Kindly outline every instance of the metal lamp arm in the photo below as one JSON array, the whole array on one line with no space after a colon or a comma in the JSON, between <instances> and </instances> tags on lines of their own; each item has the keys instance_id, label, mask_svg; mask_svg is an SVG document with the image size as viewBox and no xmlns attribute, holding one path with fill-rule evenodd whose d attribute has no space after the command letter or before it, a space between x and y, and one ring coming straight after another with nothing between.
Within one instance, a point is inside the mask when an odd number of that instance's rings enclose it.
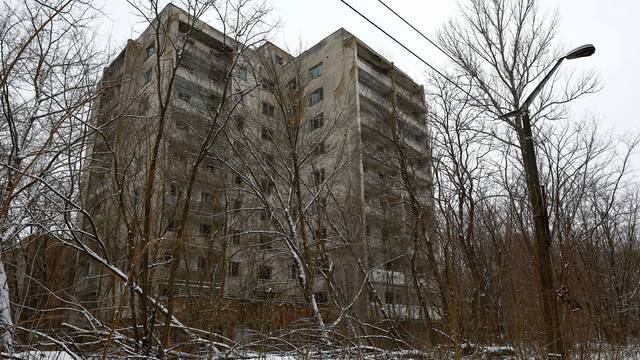
<instances>
[{"instance_id":1,"label":"metal lamp arm","mask_svg":"<svg viewBox=\"0 0 640 360\"><path fill-rule=\"evenodd\" d=\"M542 89L558 68L565 58L566 57L561 57L563 58L558 59L556 63L552 68L526 99L518 110L519 112L523 112L528 111L529 107L533 101Z\"/></svg>"}]
</instances>

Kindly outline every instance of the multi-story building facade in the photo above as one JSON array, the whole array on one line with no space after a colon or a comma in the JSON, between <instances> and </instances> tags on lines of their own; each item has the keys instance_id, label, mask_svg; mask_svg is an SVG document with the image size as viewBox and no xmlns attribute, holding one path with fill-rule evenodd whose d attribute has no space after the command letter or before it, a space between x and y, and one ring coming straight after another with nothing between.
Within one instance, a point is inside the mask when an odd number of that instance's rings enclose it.
<instances>
[{"instance_id":1,"label":"multi-story building facade","mask_svg":"<svg viewBox=\"0 0 640 360\"><path fill-rule=\"evenodd\" d=\"M425 316L425 307L419 307L416 287L424 283L424 258L419 252L426 223L431 221L430 151L427 140L426 109L423 88L348 31L340 29L296 57L268 42L256 48L248 47L202 22L193 20L182 10L170 4L137 40L132 40L105 71L102 81L103 91L94 108L94 125L98 130L88 150L90 157L82 200L92 217L81 225L98 236L86 239L91 248L108 258L157 299L177 301L176 311L196 321L235 303L291 304L304 315L306 307L314 308L319 316L331 317L342 311L373 319L383 316L418 320ZM84 257L77 258L76 293L91 309L99 310L121 305L122 283ZM123 305L130 317L138 305Z\"/></svg>"}]
</instances>

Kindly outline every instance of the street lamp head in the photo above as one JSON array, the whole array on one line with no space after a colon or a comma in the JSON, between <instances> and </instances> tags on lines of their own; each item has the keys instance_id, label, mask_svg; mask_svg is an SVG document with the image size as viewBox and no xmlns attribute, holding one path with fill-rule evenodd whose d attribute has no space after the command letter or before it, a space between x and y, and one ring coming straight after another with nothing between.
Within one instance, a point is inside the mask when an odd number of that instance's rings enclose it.
<instances>
[{"instance_id":1,"label":"street lamp head","mask_svg":"<svg viewBox=\"0 0 640 360\"><path fill-rule=\"evenodd\" d=\"M578 58L591 56L591 55L595 53L595 49L594 45L590 44L585 44L571 51L566 55L565 54L564 58L569 60Z\"/></svg>"}]
</instances>

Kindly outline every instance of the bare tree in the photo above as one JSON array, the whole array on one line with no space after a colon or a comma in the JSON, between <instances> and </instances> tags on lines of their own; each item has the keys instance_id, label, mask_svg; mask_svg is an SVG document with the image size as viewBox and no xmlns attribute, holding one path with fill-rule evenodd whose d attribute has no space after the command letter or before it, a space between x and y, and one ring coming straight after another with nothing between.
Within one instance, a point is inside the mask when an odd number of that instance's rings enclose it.
<instances>
[{"instance_id":1,"label":"bare tree","mask_svg":"<svg viewBox=\"0 0 640 360\"><path fill-rule=\"evenodd\" d=\"M90 2L66 0L47 3L28 1L3 4L0 31L0 101L2 108L0 127L0 180L2 204L0 210L0 234L3 253L20 246L19 239L26 229L36 227L38 232L47 232L54 226L54 221L59 221L66 215L49 211L59 197L77 193L73 174L77 172L77 162L84 143L90 103L96 95L95 79L102 63L102 55L91 45L93 38L88 26L97 13ZM3 348L10 353L15 326L11 318L10 294L4 265L0 260L0 295Z\"/></svg>"},{"instance_id":2,"label":"bare tree","mask_svg":"<svg viewBox=\"0 0 640 360\"><path fill-rule=\"evenodd\" d=\"M463 10L463 20L458 22L452 21L439 34L440 43L453 59L464 78L464 83L472 87L471 92L476 100L473 105L483 110L487 116L496 118L513 109L519 108L525 91L544 76L548 64L555 60L553 44L557 23L555 17L545 17L540 14L536 1L503 1L493 2L477 0ZM562 105L598 89L594 74L587 74L573 81L566 82L556 81L542 94L531 116L535 127L538 119L554 120L562 116L564 109ZM545 316L545 334L549 354L563 354L562 337L560 330L553 285L553 274L549 273L551 267L541 265L540 288ZM516 132L519 149L525 149L526 131L519 119L515 121L505 120L506 124ZM538 244L538 258L542 265L550 261L549 255L540 250L545 247ZM531 153L523 151L523 159L527 160ZM526 167L527 175L532 171ZM538 200L532 196L532 203ZM532 193L540 193L536 188ZM501 131L494 134L505 133Z\"/></svg>"}]
</instances>

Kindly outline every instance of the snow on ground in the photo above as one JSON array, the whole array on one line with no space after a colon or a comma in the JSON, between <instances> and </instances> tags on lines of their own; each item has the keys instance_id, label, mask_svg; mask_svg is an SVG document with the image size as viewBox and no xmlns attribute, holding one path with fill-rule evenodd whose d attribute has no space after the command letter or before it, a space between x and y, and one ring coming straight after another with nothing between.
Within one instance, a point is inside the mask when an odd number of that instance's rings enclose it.
<instances>
[{"instance_id":1,"label":"snow on ground","mask_svg":"<svg viewBox=\"0 0 640 360\"><path fill-rule=\"evenodd\" d=\"M434 353L415 351L391 351L389 352L373 352L367 355L362 359L369 360L385 360L434 359L448 360L456 358L450 351ZM594 351L587 356L583 354L577 354L571 359L590 360L640 360L640 346L614 347L609 346L607 351ZM71 353L63 351L31 351L13 354L12 357L0 352L0 358L23 360L75 360L100 358L100 356L81 356ZM488 347L480 352L473 355L461 357L464 360L482 360L486 359L501 360L508 360L521 359L520 356L507 355L503 356L496 355L503 351L495 350L514 350L509 347ZM300 354L282 354L251 352L244 352L240 358L247 360L295 360L301 358ZM330 352L332 353L313 354L309 357L312 359L333 360L344 359L344 354L338 356L339 352ZM537 360L537 356L529 356L527 360ZM352 355L351 359L358 359Z\"/></svg>"},{"instance_id":2,"label":"snow on ground","mask_svg":"<svg viewBox=\"0 0 640 360\"><path fill-rule=\"evenodd\" d=\"M75 354L62 351L27 351L29 352L24 352L13 354L13 359L34 360L75 360L83 358ZM6 358L12 358L7 356Z\"/></svg>"}]
</instances>

